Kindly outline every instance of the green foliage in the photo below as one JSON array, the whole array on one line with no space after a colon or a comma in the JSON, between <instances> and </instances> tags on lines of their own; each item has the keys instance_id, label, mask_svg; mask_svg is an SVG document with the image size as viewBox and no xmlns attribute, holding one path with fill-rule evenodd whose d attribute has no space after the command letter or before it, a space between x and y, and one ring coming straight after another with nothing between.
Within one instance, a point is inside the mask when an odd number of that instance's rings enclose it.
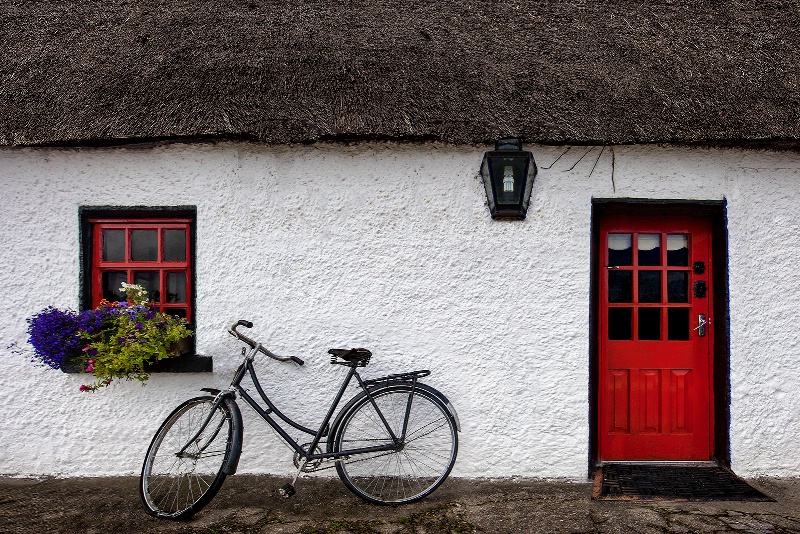
<instances>
[{"instance_id":1,"label":"green foliage","mask_svg":"<svg viewBox=\"0 0 800 534\"><path fill-rule=\"evenodd\" d=\"M87 345L83 350L87 372L92 373L97 380L94 384L80 386L81 391L95 391L109 384L115 379L138 380L143 382L150 378L144 366L174 355L172 349L179 341L192 335L185 320L159 312L147 305L146 293L140 286L124 284L121 290L126 292L128 300L123 302L102 301L97 308L84 317L78 335Z\"/></svg>"}]
</instances>

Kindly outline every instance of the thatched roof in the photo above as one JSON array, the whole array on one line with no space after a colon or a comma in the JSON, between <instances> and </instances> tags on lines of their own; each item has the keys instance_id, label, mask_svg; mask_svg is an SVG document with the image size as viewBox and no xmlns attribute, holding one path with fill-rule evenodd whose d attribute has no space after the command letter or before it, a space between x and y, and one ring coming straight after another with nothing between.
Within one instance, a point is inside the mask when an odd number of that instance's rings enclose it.
<instances>
[{"instance_id":1,"label":"thatched roof","mask_svg":"<svg viewBox=\"0 0 800 534\"><path fill-rule=\"evenodd\" d=\"M559 2L555 1L307 0L137 0L0 1L0 145L103 144L123 141L195 138L240 138L275 144L346 139L432 140L464 144L487 143L510 134L541 143L605 143L800 140L800 9L794 1L633 0Z\"/></svg>"}]
</instances>

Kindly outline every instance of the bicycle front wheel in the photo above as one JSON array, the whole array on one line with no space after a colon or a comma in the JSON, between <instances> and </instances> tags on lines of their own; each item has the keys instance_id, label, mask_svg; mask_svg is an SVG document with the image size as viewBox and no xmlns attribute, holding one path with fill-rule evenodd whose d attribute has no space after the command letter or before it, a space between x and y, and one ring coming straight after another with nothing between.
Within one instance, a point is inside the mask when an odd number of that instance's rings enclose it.
<instances>
[{"instance_id":1,"label":"bicycle front wheel","mask_svg":"<svg viewBox=\"0 0 800 534\"><path fill-rule=\"evenodd\" d=\"M397 450L368 453L354 453L336 462L337 471L344 484L357 495L370 502L378 504L398 504L414 502L430 494L447 478L456 460L458 444L456 424L443 402L432 393L409 385L395 385L372 393L376 405L396 436L401 437L410 398L411 406L406 426L405 439ZM383 421L368 397L364 397L350 408L341 420L334 443L336 452L393 444L392 439Z\"/></svg>"},{"instance_id":2,"label":"bicycle front wheel","mask_svg":"<svg viewBox=\"0 0 800 534\"><path fill-rule=\"evenodd\" d=\"M231 451L231 443L235 430L230 410L224 402L214 409L214 397L199 397L187 401L174 410L163 423L152 440L144 461L139 487L142 503L149 514L163 518L180 519L188 518L208 503L218 491L226 477L222 467Z\"/></svg>"}]
</instances>

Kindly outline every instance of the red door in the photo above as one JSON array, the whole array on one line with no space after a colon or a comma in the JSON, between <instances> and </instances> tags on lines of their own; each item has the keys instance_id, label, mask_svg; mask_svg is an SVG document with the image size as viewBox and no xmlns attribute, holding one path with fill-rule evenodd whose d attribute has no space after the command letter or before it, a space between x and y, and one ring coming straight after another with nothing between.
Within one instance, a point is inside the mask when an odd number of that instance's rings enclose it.
<instances>
[{"instance_id":1,"label":"red door","mask_svg":"<svg viewBox=\"0 0 800 534\"><path fill-rule=\"evenodd\" d=\"M601 222L599 305L598 460L708 460L713 450L711 369L713 340L711 323L711 239L709 222L702 219L680 218L611 216Z\"/></svg>"}]
</instances>

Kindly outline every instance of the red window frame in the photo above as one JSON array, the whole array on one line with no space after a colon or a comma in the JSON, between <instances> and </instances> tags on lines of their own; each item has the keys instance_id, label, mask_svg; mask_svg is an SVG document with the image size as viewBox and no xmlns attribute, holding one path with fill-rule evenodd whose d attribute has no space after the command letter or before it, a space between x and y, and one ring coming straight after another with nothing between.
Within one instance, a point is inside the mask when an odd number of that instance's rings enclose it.
<instances>
[{"instance_id":1,"label":"red window frame","mask_svg":"<svg viewBox=\"0 0 800 534\"><path fill-rule=\"evenodd\" d=\"M134 284L137 272L157 272L159 283L159 297L167 295L167 274L172 273L183 273L185 277L185 302L169 302L164 297L153 303L158 310L165 313L185 311L185 317L189 323L193 323L193 292L191 242L192 235L191 228L192 220L180 218L170 219L90 219L93 235L91 285L91 301L93 307L97 307L103 298L103 274L107 272L125 272L127 283ZM157 230L157 260L133 260L132 255L132 234L133 230ZM103 234L104 230L125 230L124 261L111 261L103 259ZM183 261L166 261L164 248L165 230L184 230L185 242L185 253ZM120 292L118 300L124 298Z\"/></svg>"}]
</instances>

